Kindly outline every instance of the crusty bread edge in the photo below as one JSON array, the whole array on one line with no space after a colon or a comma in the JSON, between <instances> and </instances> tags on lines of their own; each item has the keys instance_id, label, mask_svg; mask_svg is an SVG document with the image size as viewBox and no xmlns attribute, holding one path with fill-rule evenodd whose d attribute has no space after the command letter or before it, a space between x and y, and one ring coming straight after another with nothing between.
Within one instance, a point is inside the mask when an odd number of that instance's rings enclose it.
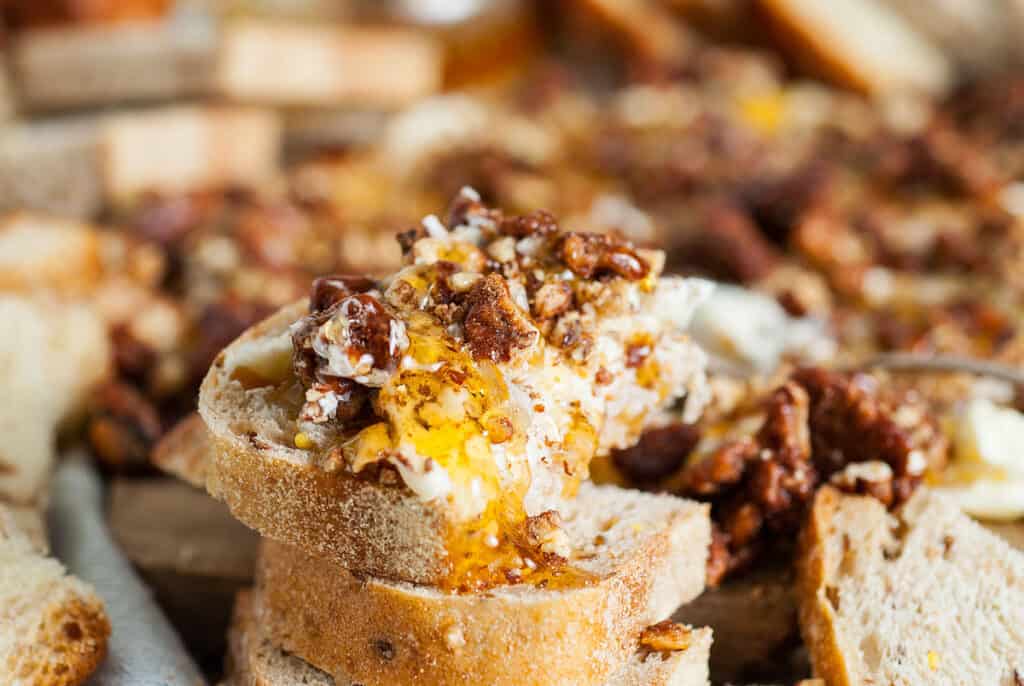
<instances>
[{"instance_id":1,"label":"crusty bread edge","mask_svg":"<svg viewBox=\"0 0 1024 686\"><path fill-rule=\"evenodd\" d=\"M824 679L829 686L855 686L849 676L849 666L840 646L836 629L837 614L826 596L826 587L835 581L832 577L837 565L829 556L828 538L833 534L833 523L843 497L849 497L830 487L819 489L799 540L796 567L796 594L801 635L810 654L815 675Z\"/></svg>"},{"instance_id":2,"label":"crusty bread edge","mask_svg":"<svg viewBox=\"0 0 1024 686\"><path fill-rule=\"evenodd\" d=\"M669 616L675 608L702 592L710 528L706 505L680 509L660 533L649 538L634 556L598 586L581 589L579 597L555 597L530 606L490 601L485 597L453 596L458 602L419 600L409 587L353 578L338 565L265 540L257 567L257 601L271 640L327 673L350 674L359 679L413 682L425 655L439 672L468 675L483 682L501 677L503 666L489 665L484 658L451 649L449 632L454 625L470 644L497 641L495 645L516 646L519 655L530 655L539 664L548 659L564 665L566 652L559 649L559 638L567 626L574 626L573 633L593 639L593 645L573 645L570 654L586 654L587 665L575 667L577 678L586 671L593 684L609 677L629 657L642 628ZM398 651L409 651L400 663L372 652L362 639L395 636ZM357 612L364 619L358 629L335 614L331 607ZM547 614L555 609L566 618L562 625ZM537 614L544 614L548 624L545 632ZM307 629L317 625L316 637ZM398 647L404 639L412 647ZM435 603L444 610L430 609ZM419 624L425 619L434 626Z\"/></svg>"}]
</instances>

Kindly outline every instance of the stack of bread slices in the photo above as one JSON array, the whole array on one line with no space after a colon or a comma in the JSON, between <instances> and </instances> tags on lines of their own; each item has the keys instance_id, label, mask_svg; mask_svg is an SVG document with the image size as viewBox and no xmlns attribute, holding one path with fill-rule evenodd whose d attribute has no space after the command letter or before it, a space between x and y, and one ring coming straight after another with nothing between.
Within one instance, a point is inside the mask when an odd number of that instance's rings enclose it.
<instances>
[{"instance_id":1,"label":"stack of bread slices","mask_svg":"<svg viewBox=\"0 0 1024 686\"><path fill-rule=\"evenodd\" d=\"M683 332L690 315L707 290L704 282L660 277L660 256L611 238L561 232L546 213L504 218L467 189L455 200L446 226L433 216L403 238L407 267L383 281L334 276L316 282L310 301L289 306L244 334L219 355L200 390L200 412L210 433L203 478L210 493L226 502L235 516L264 535L253 589L239 596L231 636L229 684L394 686L408 684L574 685L706 685L711 631L668 622L674 610L703 591L710 534L709 510L702 504L587 482L589 459L634 440L646 417L685 397L690 412L702 402L703 356ZM530 273L529 287L516 275Z\"/></svg>"}]
</instances>

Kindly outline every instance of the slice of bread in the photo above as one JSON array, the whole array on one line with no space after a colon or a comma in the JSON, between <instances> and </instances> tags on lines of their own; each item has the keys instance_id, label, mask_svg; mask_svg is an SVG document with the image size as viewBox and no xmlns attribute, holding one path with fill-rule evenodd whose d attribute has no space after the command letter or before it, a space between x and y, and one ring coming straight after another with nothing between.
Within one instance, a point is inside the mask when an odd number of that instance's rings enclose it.
<instances>
[{"instance_id":1,"label":"slice of bread","mask_svg":"<svg viewBox=\"0 0 1024 686\"><path fill-rule=\"evenodd\" d=\"M193 413L182 420L159 440L154 449L150 459L159 469L180 479L199 489L205 488L207 465L209 461L211 445L209 432L199 413Z\"/></svg>"},{"instance_id":2,"label":"slice of bread","mask_svg":"<svg viewBox=\"0 0 1024 686\"><path fill-rule=\"evenodd\" d=\"M215 71L217 93L230 100L260 105L398 107L440 90L443 73L443 49L427 33L394 28L344 27L282 21L248 19L229 23L224 29Z\"/></svg>"},{"instance_id":3,"label":"slice of bread","mask_svg":"<svg viewBox=\"0 0 1024 686\"><path fill-rule=\"evenodd\" d=\"M197 106L176 106L112 115L104 121L101 134L102 165L100 171L106 195L112 203L126 202L144 191L171 193L192 189L238 185L245 187L258 186L272 180L277 172L281 141L280 121L274 112L249 107Z\"/></svg>"},{"instance_id":4,"label":"slice of bread","mask_svg":"<svg viewBox=\"0 0 1024 686\"><path fill-rule=\"evenodd\" d=\"M93 310L85 306L61 303L47 299L0 294L0 321L4 321L4 332L0 340L0 432L5 437L0 449L0 499L23 505L41 504L45 486L55 455L57 427L68 414L80 408L88 391L107 374L110 363L110 345L104 323Z\"/></svg>"},{"instance_id":5,"label":"slice of bread","mask_svg":"<svg viewBox=\"0 0 1024 686\"><path fill-rule=\"evenodd\" d=\"M229 633L229 675L223 686L360 686L358 681L343 675L330 676L302 660L283 651L270 640L255 610L250 592L240 592L236 602L233 621ZM689 648L663 653L638 650L620 670L606 682L604 686L705 686L708 682L708 654L712 640L711 632L708 628L691 631Z\"/></svg>"},{"instance_id":6,"label":"slice of bread","mask_svg":"<svg viewBox=\"0 0 1024 686\"><path fill-rule=\"evenodd\" d=\"M110 627L102 602L90 586L67 574L60 563L44 556L17 524L10 510L0 505L0 682L13 685L54 686L72 686L83 683L105 657Z\"/></svg>"},{"instance_id":7,"label":"slice of bread","mask_svg":"<svg viewBox=\"0 0 1024 686\"><path fill-rule=\"evenodd\" d=\"M826 3L815 0L759 0L758 4L778 35L782 47L808 70L842 85L872 95L881 95L896 92L920 92L939 96L953 85L953 68L948 59L882 0L832 0Z\"/></svg>"},{"instance_id":8,"label":"slice of bread","mask_svg":"<svg viewBox=\"0 0 1024 686\"><path fill-rule=\"evenodd\" d=\"M39 121L21 121L6 123L0 131L0 211L27 210L46 211L65 217L87 218L99 213L103 202L101 186L96 173L99 163L99 134L95 115Z\"/></svg>"},{"instance_id":9,"label":"slice of bread","mask_svg":"<svg viewBox=\"0 0 1024 686\"><path fill-rule=\"evenodd\" d=\"M485 593L451 594L433 588L355 576L333 561L312 556L296 548L265 540L257 570L257 600L268 635L278 644L328 673L348 676L367 686L423 682L440 685L472 683L556 686L602 684L629 658L644 627L667 618L678 607L702 591L710 532L706 506L674 498L585 483L575 501L562 513L573 554L563 575L548 573L542 580L495 588Z\"/></svg>"},{"instance_id":10,"label":"slice of bread","mask_svg":"<svg viewBox=\"0 0 1024 686\"><path fill-rule=\"evenodd\" d=\"M149 102L194 96L208 91L217 45L217 36L212 21L194 14L186 21L146 21L107 25L51 27L23 32L14 39L11 48L11 66L18 86L19 104L30 110L49 110L75 107L106 106L132 102Z\"/></svg>"},{"instance_id":11,"label":"slice of bread","mask_svg":"<svg viewBox=\"0 0 1024 686\"><path fill-rule=\"evenodd\" d=\"M801 628L816 673L831 686L858 686L864 684L920 684L990 686L1017 686L1024 678L1024 555L962 513L949 500L923 489L892 516L871 497L843 496L831 487L820 490L802 536L798 567L798 599Z\"/></svg>"}]
</instances>

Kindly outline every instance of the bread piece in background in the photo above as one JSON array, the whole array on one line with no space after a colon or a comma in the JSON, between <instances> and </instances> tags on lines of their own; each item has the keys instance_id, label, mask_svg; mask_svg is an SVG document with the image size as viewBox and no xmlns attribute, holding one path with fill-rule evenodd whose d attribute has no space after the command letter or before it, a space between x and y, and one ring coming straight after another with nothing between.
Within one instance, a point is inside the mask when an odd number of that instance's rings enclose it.
<instances>
[{"instance_id":1,"label":"bread piece in background","mask_svg":"<svg viewBox=\"0 0 1024 686\"><path fill-rule=\"evenodd\" d=\"M96 117L76 117L37 121L13 121L0 128L0 211L26 210L41 211L64 217L85 219L95 216L103 206L103 191L97 172L99 164L99 131Z\"/></svg>"},{"instance_id":2,"label":"bread piece in background","mask_svg":"<svg viewBox=\"0 0 1024 686\"><path fill-rule=\"evenodd\" d=\"M585 484L563 513L570 548L575 551L563 575L553 574L546 584L526 583L498 587L484 593L452 594L430 587L354 576L336 563L269 540L263 541L257 573L258 603L264 613L261 622L275 642L321 669L371 686L424 681L440 685L470 683L540 686L600 684L618 670L634 650L643 627L667 618L675 608L697 596L703 588L709 532L706 509L676 498Z\"/></svg>"},{"instance_id":3,"label":"bread piece in background","mask_svg":"<svg viewBox=\"0 0 1024 686\"><path fill-rule=\"evenodd\" d=\"M217 32L212 18L195 13L172 20L50 27L22 32L13 38L9 53L11 69L21 107L27 111L38 111L102 106L176 99L204 94L208 89L217 45Z\"/></svg>"},{"instance_id":4,"label":"bread piece in background","mask_svg":"<svg viewBox=\"0 0 1024 686\"><path fill-rule=\"evenodd\" d=\"M84 683L101 662L106 654L110 625L102 602L90 586L67 574L63 566L54 559L45 557L29 535L22 530L9 509L0 504L0 682L7 684L37 684L73 686Z\"/></svg>"},{"instance_id":5,"label":"bread piece in background","mask_svg":"<svg viewBox=\"0 0 1024 686\"><path fill-rule=\"evenodd\" d=\"M273 179L278 170L281 136L279 119L272 111L250 108L209 106L175 106L114 115L104 120L101 136L102 154L101 171L106 197L114 204L127 201L140 193L149 191L173 193L190 189L230 186L257 186Z\"/></svg>"},{"instance_id":6,"label":"bread piece in background","mask_svg":"<svg viewBox=\"0 0 1024 686\"><path fill-rule=\"evenodd\" d=\"M833 0L827 3L816 0L758 0L757 5L773 30L778 46L803 68L843 86L874 96L905 92L940 96L952 87L955 75L952 62L908 22L881 0Z\"/></svg>"},{"instance_id":7,"label":"bread piece in background","mask_svg":"<svg viewBox=\"0 0 1024 686\"><path fill-rule=\"evenodd\" d=\"M6 438L0 448L0 499L23 505L40 504L45 497L45 486L55 458L57 428L63 419L81 406L89 389L108 374L110 362L110 346L104 322L95 310L83 305L65 303L46 297L30 297L0 294L0 321L4 322L4 332L0 339L0 432Z\"/></svg>"},{"instance_id":8,"label":"bread piece in background","mask_svg":"<svg viewBox=\"0 0 1024 686\"><path fill-rule=\"evenodd\" d=\"M228 677L224 686L357 686L357 682L342 675L330 676L280 649L268 638L251 593L247 591L239 593L229 634ZM623 668L606 682L603 686L704 686L708 683L707 654L712 641L711 631L706 628L690 631L688 648L666 652L661 652L639 649Z\"/></svg>"},{"instance_id":9,"label":"bread piece in background","mask_svg":"<svg viewBox=\"0 0 1024 686\"><path fill-rule=\"evenodd\" d=\"M578 26L572 26L573 32L586 34L595 29L618 45L638 76L655 76L683 65L695 46L695 39L689 28L658 0L574 0L570 4L575 10L566 12L566 18ZM583 38L585 44L589 37L576 35L575 39Z\"/></svg>"},{"instance_id":10,"label":"bread piece in background","mask_svg":"<svg viewBox=\"0 0 1024 686\"><path fill-rule=\"evenodd\" d=\"M331 26L316 26L278 21L248 19L229 22L223 29L215 72L217 95L239 103L281 106L326 106L349 105L368 107L397 107L438 91L443 75L443 54L439 44L424 33L401 29Z\"/></svg>"},{"instance_id":11,"label":"bread piece in background","mask_svg":"<svg viewBox=\"0 0 1024 686\"><path fill-rule=\"evenodd\" d=\"M205 489L207 458L211 445L207 428L201 417L196 413L192 413L180 422L166 434L154 448L151 460L161 470L180 479L198 489Z\"/></svg>"},{"instance_id":12,"label":"bread piece in background","mask_svg":"<svg viewBox=\"0 0 1024 686\"><path fill-rule=\"evenodd\" d=\"M870 497L844 496L829 487L819 491L801 539L797 593L801 628L816 673L832 686L851 686L868 683L947 684L976 684L980 686L1014 686L1024 678L1024 555L959 511L949 500L923 489L891 517L882 504Z\"/></svg>"},{"instance_id":13,"label":"bread piece in background","mask_svg":"<svg viewBox=\"0 0 1024 686\"><path fill-rule=\"evenodd\" d=\"M108 516L108 525L122 552L135 566L155 595L156 599L197 660L208 666L217 666L224 652L224 640L234 596L242 588L252 583L258 540L257 535L232 518L226 507L192 486L170 478L118 479L111 483Z\"/></svg>"},{"instance_id":14,"label":"bread piece in background","mask_svg":"<svg viewBox=\"0 0 1024 686\"><path fill-rule=\"evenodd\" d=\"M976 76L1003 71L1012 65L1017 56L1021 25L1019 17L1014 17L1011 8L1014 0L992 0L985 2L963 2L956 0L883 0L886 4L901 15L918 31L929 39L948 57L953 59L965 74Z\"/></svg>"}]
</instances>

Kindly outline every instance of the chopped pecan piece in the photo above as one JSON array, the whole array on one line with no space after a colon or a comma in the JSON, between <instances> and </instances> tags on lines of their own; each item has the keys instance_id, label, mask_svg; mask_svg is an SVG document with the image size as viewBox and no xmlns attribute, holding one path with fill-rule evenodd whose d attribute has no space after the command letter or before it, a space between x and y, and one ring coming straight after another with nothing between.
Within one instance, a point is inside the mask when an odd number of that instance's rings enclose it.
<instances>
[{"instance_id":1,"label":"chopped pecan piece","mask_svg":"<svg viewBox=\"0 0 1024 686\"><path fill-rule=\"evenodd\" d=\"M648 264L629 243L608 235L581 233L568 233L561 244L561 258L573 273L582 278L589 279L599 275L614 274L630 280L643 279L651 271Z\"/></svg>"},{"instance_id":2,"label":"chopped pecan piece","mask_svg":"<svg viewBox=\"0 0 1024 686\"><path fill-rule=\"evenodd\" d=\"M505 218L500 225L500 232L505 235L521 238L532 236L547 236L558 232L559 227L553 215L543 210L538 210L525 215Z\"/></svg>"},{"instance_id":3,"label":"chopped pecan piece","mask_svg":"<svg viewBox=\"0 0 1024 686\"><path fill-rule=\"evenodd\" d=\"M644 629L640 638L641 646L650 650L662 652L686 650L690 646L692 637L692 630L686 626L667 619Z\"/></svg>"},{"instance_id":4,"label":"chopped pecan piece","mask_svg":"<svg viewBox=\"0 0 1024 686\"><path fill-rule=\"evenodd\" d=\"M498 274L490 274L475 283L467 293L464 302L465 312L464 327L467 344L473 356L478 359L488 359L494 362L508 362L511 358L513 351L529 347L537 338L539 334L512 299L507 283Z\"/></svg>"},{"instance_id":5,"label":"chopped pecan piece","mask_svg":"<svg viewBox=\"0 0 1024 686\"><path fill-rule=\"evenodd\" d=\"M571 287L566 282L553 282L542 285L533 296L532 309L536 318L540 320L552 319L566 312L572 306L573 296Z\"/></svg>"},{"instance_id":6,"label":"chopped pecan piece","mask_svg":"<svg viewBox=\"0 0 1024 686\"><path fill-rule=\"evenodd\" d=\"M162 434L162 425L156 409L135 389L123 383L112 382L100 387L93 397L87 431L88 440L93 452L105 466L117 471L138 471L147 467L151 449Z\"/></svg>"},{"instance_id":7,"label":"chopped pecan piece","mask_svg":"<svg viewBox=\"0 0 1024 686\"><path fill-rule=\"evenodd\" d=\"M675 422L670 424L645 431L636 445L630 448L614 451L611 456L614 464L631 482L643 484L656 482L673 474L681 467L686 457L698 443L701 434L696 425Z\"/></svg>"},{"instance_id":8,"label":"chopped pecan piece","mask_svg":"<svg viewBox=\"0 0 1024 686\"><path fill-rule=\"evenodd\" d=\"M310 310L316 312L324 311L349 296L366 292L373 289L376 285L372 279L364 276L340 275L332 275L318 278L312 284L310 300Z\"/></svg>"}]
</instances>

